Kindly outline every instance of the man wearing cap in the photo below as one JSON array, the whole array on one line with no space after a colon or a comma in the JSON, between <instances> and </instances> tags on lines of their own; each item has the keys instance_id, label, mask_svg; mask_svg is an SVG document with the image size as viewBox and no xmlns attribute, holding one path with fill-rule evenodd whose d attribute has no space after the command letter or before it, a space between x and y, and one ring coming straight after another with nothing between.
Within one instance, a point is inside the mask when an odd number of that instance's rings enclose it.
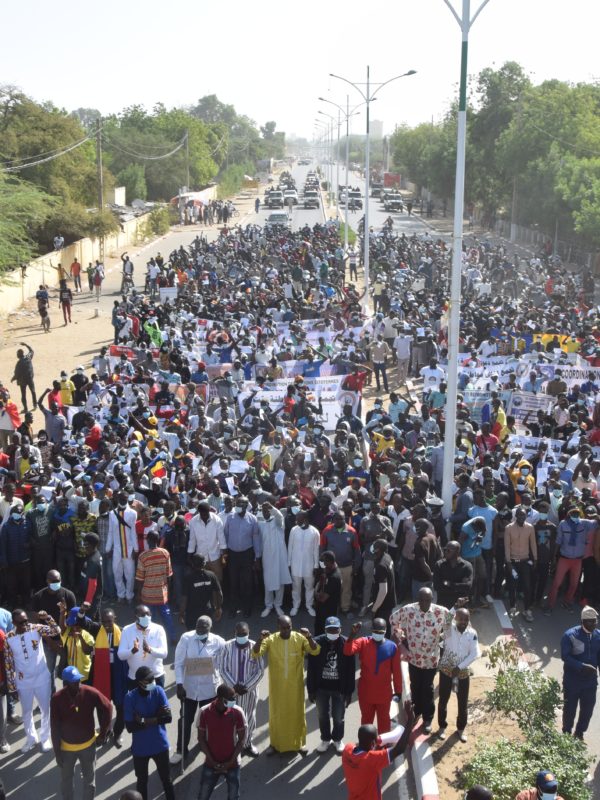
<instances>
[{"instance_id":1,"label":"man wearing cap","mask_svg":"<svg viewBox=\"0 0 600 800\"><path fill-rule=\"evenodd\" d=\"M536 776L536 786L532 788L523 790L516 796L515 800L564 800L558 793L558 782L556 777L550 770L540 770Z\"/></svg>"},{"instance_id":2,"label":"man wearing cap","mask_svg":"<svg viewBox=\"0 0 600 800\"><path fill-rule=\"evenodd\" d=\"M600 666L600 632L597 628L598 614L592 606L585 606L581 613L581 625L570 628L563 635L561 641L561 657L564 663L563 680L563 693L564 697L562 731L571 734L579 705L579 714L574 735L581 740L589 725L596 701L598 678L598 670Z\"/></svg>"},{"instance_id":3,"label":"man wearing cap","mask_svg":"<svg viewBox=\"0 0 600 800\"><path fill-rule=\"evenodd\" d=\"M118 505L109 513L109 524L106 551L107 558L112 558L114 576L119 600L131 603L134 597L134 584L135 568L134 553L138 553L138 546L135 526L137 519L137 514L128 504L128 497L126 493L119 492L116 499Z\"/></svg>"},{"instance_id":4,"label":"man wearing cap","mask_svg":"<svg viewBox=\"0 0 600 800\"><path fill-rule=\"evenodd\" d=\"M110 702L95 688L81 684L82 676L74 665L64 668L62 675L64 688L55 693L51 700L50 711L51 738L57 764L61 771L61 791L63 800L74 800L74 772L77 761L80 763L83 783L81 797L85 800L93 800L95 792L96 745L104 743L110 728L112 711ZM99 727L99 734L95 730L95 715L96 711Z\"/></svg>"},{"instance_id":5,"label":"man wearing cap","mask_svg":"<svg viewBox=\"0 0 600 800\"><path fill-rule=\"evenodd\" d=\"M318 713L321 741L316 750L320 753L326 752L332 741L338 756L343 752L344 721L345 711L351 701L355 686L355 656L344 654L345 637L341 635L341 623L337 616L330 616L325 620L324 633L316 637L315 641L321 648L319 653L307 661L307 693L310 701L316 704Z\"/></svg>"},{"instance_id":6,"label":"man wearing cap","mask_svg":"<svg viewBox=\"0 0 600 800\"><path fill-rule=\"evenodd\" d=\"M361 622L353 623L350 635L344 645L343 651L346 656L359 655L361 672L358 684L358 695L362 725L371 724L377 715L378 730L381 734L391 729L390 712L390 704L394 693L400 697L402 692L402 681L400 669L400 652L397 644L386 638L386 619L374 618L371 635L357 638L362 626Z\"/></svg>"}]
</instances>

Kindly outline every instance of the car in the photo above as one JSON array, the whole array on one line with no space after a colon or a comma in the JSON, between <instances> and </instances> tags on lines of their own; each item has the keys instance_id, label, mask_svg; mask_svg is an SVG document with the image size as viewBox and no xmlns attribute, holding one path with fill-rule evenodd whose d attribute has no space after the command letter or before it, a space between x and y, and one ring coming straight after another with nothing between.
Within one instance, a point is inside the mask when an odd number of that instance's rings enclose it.
<instances>
[{"instance_id":1,"label":"car","mask_svg":"<svg viewBox=\"0 0 600 800\"><path fill-rule=\"evenodd\" d=\"M264 205L269 208L283 208L284 204L284 197L282 192L278 190L275 190L270 192L265 196Z\"/></svg>"},{"instance_id":2,"label":"car","mask_svg":"<svg viewBox=\"0 0 600 800\"><path fill-rule=\"evenodd\" d=\"M303 202L304 208L320 208L320 199L319 192L315 189L309 189L304 192Z\"/></svg>"},{"instance_id":3,"label":"car","mask_svg":"<svg viewBox=\"0 0 600 800\"><path fill-rule=\"evenodd\" d=\"M265 229L275 230L283 228L290 229L290 220L288 212L284 210L280 211L277 211L270 213L265 222Z\"/></svg>"}]
</instances>

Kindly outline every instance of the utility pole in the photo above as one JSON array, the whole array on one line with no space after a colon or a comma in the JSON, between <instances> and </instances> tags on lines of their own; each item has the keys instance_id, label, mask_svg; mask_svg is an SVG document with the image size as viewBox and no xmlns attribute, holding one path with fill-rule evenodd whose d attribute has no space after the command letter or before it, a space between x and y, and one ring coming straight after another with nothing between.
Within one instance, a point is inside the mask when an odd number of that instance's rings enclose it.
<instances>
[{"instance_id":1,"label":"utility pole","mask_svg":"<svg viewBox=\"0 0 600 800\"><path fill-rule=\"evenodd\" d=\"M189 130L187 130L185 135L186 143L185 149L186 159L186 188L189 192L191 188L190 185L190 165L189 142Z\"/></svg>"},{"instance_id":2,"label":"utility pole","mask_svg":"<svg viewBox=\"0 0 600 800\"><path fill-rule=\"evenodd\" d=\"M97 176L98 204L99 213L103 213L104 208L103 171L102 164L102 146L101 137L102 121L100 116L97 121L96 140L96 154ZM104 236L100 236L99 243L99 259L100 263L104 263Z\"/></svg>"}]
</instances>

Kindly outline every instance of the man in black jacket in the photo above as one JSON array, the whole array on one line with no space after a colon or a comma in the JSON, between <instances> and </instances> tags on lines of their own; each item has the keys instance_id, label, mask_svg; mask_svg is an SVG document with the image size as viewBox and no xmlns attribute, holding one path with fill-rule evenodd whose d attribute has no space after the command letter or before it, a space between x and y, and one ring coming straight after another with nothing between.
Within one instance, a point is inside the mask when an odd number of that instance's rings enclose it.
<instances>
[{"instance_id":1,"label":"man in black jacket","mask_svg":"<svg viewBox=\"0 0 600 800\"><path fill-rule=\"evenodd\" d=\"M473 568L471 564L460 556L461 547L458 541L449 541L444 549L444 558L436 562L433 571L433 584L437 594L437 603L449 609L453 608L459 597L470 596L473 580Z\"/></svg>"},{"instance_id":2,"label":"man in black jacket","mask_svg":"<svg viewBox=\"0 0 600 800\"><path fill-rule=\"evenodd\" d=\"M15 365L14 372L11 382L16 382L20 389L23 408L24 413L28 411L26 393L27 388L29 388L32 396L32 408L35 409L37 403L35 386L33 380L34 374L32 360L34 353L33 349L25 343L19 343L28 350L27 354L21 349L17 350L17 361Z\"/></svg>"},{"instance_id":3,"label":"man in black jacket","mask_svg":"<svg viewBox=\"0 0 600 800\"><path fill-rule=\"evenodd\" d=\"M321 737L321 741L316 750L320 753L326 752L332 740L338 754L343 753L344 718L346 709L350 703L355 686L355 672L356 668L354 656L344 656L343 650L346 638L341 635L341 623L337 617L328 617L325 621L325 633L315 638L320 647L320 652L307 660L307 691L310 701L315 703L317 707Z\"/></svg>"}]
</instances>

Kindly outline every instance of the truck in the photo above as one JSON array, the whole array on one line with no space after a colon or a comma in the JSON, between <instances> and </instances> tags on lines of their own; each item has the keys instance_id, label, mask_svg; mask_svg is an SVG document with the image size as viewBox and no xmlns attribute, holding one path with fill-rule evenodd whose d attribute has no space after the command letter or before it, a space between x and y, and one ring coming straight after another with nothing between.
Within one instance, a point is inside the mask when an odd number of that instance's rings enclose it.
<instances>
[{"instance_id":1,"label":"truck","mask_svg":"<svg viewBox=\"0 0 600 800\"><path fill-rule=\"evenodd\" d=\"M320 208L320 203L319 192L314 189L305 189L304 194L303 200L303 204L304 208Z\"/></svg>"},{"instance_id":2,"label":"truck","mask_svg":"<svg viewBox=\"0 0 600 800\"><path fill-rule=\"evenodd\" d=\"M278 190L274 190L265 195L264 205L269 208L284 208L284 199L283 192Z\"/></svg>"},{"instance_id":3,"label":"truck","mask_svg":"<svg viewBox=\"0 0 600 800\"><path fill-rule=\"evenodd\" d=\"M384 172L383 177L383 184L385 188L394 188L399 189L401 184L401 174L397 173L388 172Z\"/></svg>"},{"instance_id":4,"label":"truck","mask_svg":"<svg viewBox=\"0 0 600 800\"><path fill-rule=\"evenodd\" d=\"M386 212L393 211L398 211L402 212L404 205L404 199L401 194L397 193L390 193L385 196L384 203L384 209Z\"/></svg>"}]
</instances>

